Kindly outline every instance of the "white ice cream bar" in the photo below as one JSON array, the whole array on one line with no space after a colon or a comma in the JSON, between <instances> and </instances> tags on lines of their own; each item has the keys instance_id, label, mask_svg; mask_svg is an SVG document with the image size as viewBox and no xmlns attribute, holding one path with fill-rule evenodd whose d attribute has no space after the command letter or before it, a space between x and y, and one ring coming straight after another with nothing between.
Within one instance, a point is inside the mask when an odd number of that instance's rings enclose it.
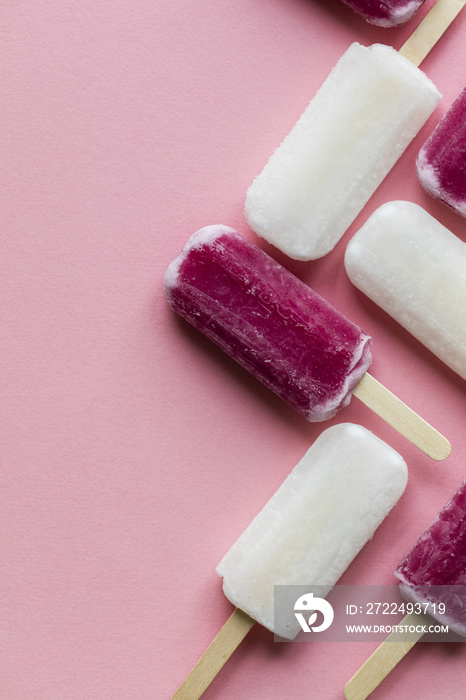
<instances>
[{"instance_id":1,"label":"white ice cream bar","mask_svg":"<svg viewBox=\"0 0 466 700\"><path fill-rule=\"evenodd\" d=\"M306 260L322 257L333 248L438 104L441 95L426 75L391 47L378 44L367 47L354 42L344 54L296 124L247 191L245 208L246 218L254 231L292 258Z\"/></svg>"},{"instance_id":2,"label":"white ice cream bar","mask_svg":"<svg viewBox=\"0 0 466 700\"><path fill-rule=\"evenodd\" d=\"M345 266L351 281L435 354L462 377L466 380L466 245L452 233L418 205L403 201L393 201L378 208L348 244L345 257Z\"/></svg>"},{"instance_id":3,"label":"white ice cream bar","mask_svg":"<svg viewBox=\"0 0 466 700\"><path fill-rule=\"evenodd\" d=\"M407 467L401 456L385 443L361 426L353 424L339 424L324 431L257 516L233 545L217 567L217 573L223 577L223 589L226 596L233 604L281 637L293 639L300 630L299 623L288 615L274 615L274 585L300 586L304 594L311 586L320 586L319 596L326 595L343 573L403 493L407 482Z\"/></svg>"}]
</instances>

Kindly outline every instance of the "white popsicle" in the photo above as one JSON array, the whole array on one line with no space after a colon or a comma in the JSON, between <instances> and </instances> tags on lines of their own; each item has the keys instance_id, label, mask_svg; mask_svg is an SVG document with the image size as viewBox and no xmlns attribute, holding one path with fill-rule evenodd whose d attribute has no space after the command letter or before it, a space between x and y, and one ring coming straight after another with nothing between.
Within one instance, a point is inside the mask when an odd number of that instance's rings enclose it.
<instances>
[{"instance_id":1,"label":"white popsicle","mask_svg":"<svg viewBox=\"0 0 466 700\"><path fill-rule=\"evenodd\" d=\"M345 256L345 266L352 283L366 294L459 375L466 380L466 245L452 233L418 205L403 201L393 201L378 208L348 244Z\"/></svg>"},{"instance_id":2,"label":"white popsicle","mask_svg":"<svg viewBox=\"0 0 466 700\"><path fill-rule=\"evenodd\" d=\"M407 482L407 467L401 456L385 443L361 426L353 424L339 424L324 431L257 516L233 545L217 567L217 571L223 578L224 592L236 609L174 696L175 700L197 700L203 693L256 621L285 638L294 639L300 628L292 613L295 598L274 616L274 585L298 585L304 594L313 586L320 585L319 597L325 595L337 581L403 493Z\"/></svg>"},{"instance_id":3,"label":"white popsicle","mask_svg":"<svg viewBox=\"0 0 466 700\"><path fill-rule=\"evenodd\" d=\"M285 614L283 619L274 617L274 585L302 585L304 595L309 585L321 585L320 595L325 597L403 493L407 482L407 469L404 460L392 448L361 426L353 424L338 424L323 432L265 506L230 549L217 567L217 573L223 577L223 591L232 603L279 636L292 640L300 630L298 622Z\"/></svg>"},{"instance_id":4,"label":"white popsicle","mask_svg":"<svg viewBox=\"0 0 466 700\"><path fill-rule=\"evenodd\" d=\"M322 257L332 249L434 110L442 96L426 75L391 47L378 44L367 47L354 42L343 55L293 128L247 191L245 213L249 224L254 231L292 258L306 260Z\"/></svg>"}]
</instances>

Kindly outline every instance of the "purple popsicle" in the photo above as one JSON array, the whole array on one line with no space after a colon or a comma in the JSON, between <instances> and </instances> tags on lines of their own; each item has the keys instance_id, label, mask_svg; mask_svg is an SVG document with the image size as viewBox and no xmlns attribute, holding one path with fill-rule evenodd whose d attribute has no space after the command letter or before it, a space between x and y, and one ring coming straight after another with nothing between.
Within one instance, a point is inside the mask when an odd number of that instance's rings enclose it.
<instances>
[{"instance_id":1,"label":"purple popsicle","mask_svg":"<svg viewBox=\"0 0 466 700\"><path fill-rule=\"evenodd\" d=\"M384 27L394 27L405 23L413 17L425 0L343 0L343 2L365 18L366 22Z\"/></svg>"},{"instance_id":2,"label":"purple popsicle","mask_svg":"<svg viewBox=\"0 0 466 700\"><path fill-rule=\"evenodd\" d=\"M436 517L434 521L396 568L394 573L400 582L400 591L405 598L413 602L428 603L436 603L429 610L430 615L462 636L466 636L466 480L457 490L452 497Z\"/></svg>"},{"instance_id":3,"label":"purple popsicle","mask_svg":"<svg viewBox=\"0 0 466 700\"><path fill-rule=\"evenodd\" d=\"M346 700L365 700L404 657L429 628L432 621L429 615L442 625L466 638L466 480L456 491L428 528L396 568L394 574L399 580L400 592L406 600L413 604L413 610L408 613L398 626L371 655L345 686L344 691Z\"/></svg>"},{"instance_id":4,"label":"purple popsicle","mask_svg":"<svg viewBox=\"0 0 466 700\"><path fill-rule=\"evenodd\" d=\"M194 234L178 257L168 267L164 281L165 293L172 308L212 340L256 377L311 421L322 421L333 416L342 407L349 403L352 391L371 363L370 338L305 284L233 229L217 225L203 228Z\"/></svg>"},{"instance_id":5,"label":"purple popsicle","mask_svg":"<svg viewBox=\"0 0 466 700\"><path fill-rule=\"evenodd\" d=\"M466 87L452 105L420 150L416 163L417 174L421 186L430 194L448 205L461 215L466 217Z\"/></svg>"},{"instance_id":6,"label":"purple popsicle","mask_svg":"<svg viewBox=\"0 0 466 700\"><path fill-rule=\"evenodd\" d=\"M349 403L353 394L434 460L444 460L452 450L448 440L366 372L371 362L371 338L281 265L233 229L220 225L206 227L193 234L182 251L167 269L164 280L166 297L173 309L193 325L267 386L312 422L327 420Z\"/></svg>"}]
</instances>

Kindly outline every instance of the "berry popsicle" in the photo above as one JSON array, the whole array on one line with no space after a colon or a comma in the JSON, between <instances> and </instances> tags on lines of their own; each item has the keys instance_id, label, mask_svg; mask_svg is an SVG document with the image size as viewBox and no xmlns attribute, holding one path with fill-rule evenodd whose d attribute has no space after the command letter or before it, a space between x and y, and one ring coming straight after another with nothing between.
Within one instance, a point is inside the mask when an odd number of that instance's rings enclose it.
<instances>
[{"instance_id":1,"label":"berry popsicle","mask_svg":"<svg viewBox=\"0 0 466 700\"><path fill-rule=\"evenodd\" d=\"M248 189L245 204L246 219L255 232L292 258L303 260L321 258L333 248L434 110L441 97L436 87L417 66L460 10L466 0L439 0L399 52L391 47L379 44L367 47L354 43L345 52L297 122Z\"/></svg>"},{"instance_id":2,"label":"berry popsicle","mask_svg":"<svg viewBox=\"0 0 466 700\"><path fill-rule=\"evenodd\" d=\"M383 205L375 211L348 244L345 255L345 268L353 284L388 313L458 374L466 380L466 245L417 204L404 201L394 201Z\"/></svg>"},{"instance_id":3,"label":"berry popsicle","mask_svg":"<svg viewBox=\"0 0 466 700\"><path fill-rule=\"evenodd\" d=\"M370 337L345 318L307 286L234 230L223 226L208 226L195 233L181 254L168 269L164 281L167 298L173 308L276 393L312 422L330 419L343 406L349 403L352 391L371 364Z\"/></svg>"},{"instance_id":4,"label":"berry popsicle","mask_svg":"<svg viewBox=\"0 0 466 700\"><path fill-rule=\"evenodd\" d=\"M401 25L411 19L421 6L425 0L341 0L359 14L368 22L375 25L383 27L393 27Z\"/></svg>"},{"instance_id":5,"label":"berry popsicle","mask_svg":"<svg viewBox=\"0 0 466 700\"><path fill-rule=\"evenodd\" d=\"M256 246L228 226L215 225L200 229L191 237L183 250L168 267L164 281L166 297L173 309L196 327L256 377L311 421L321 421L334 416L339 409L348 404L353 393L432 458L443 459L451 452L448 441L365 372L371 361L370 338L305 284Z\"/></svg>"},{"instance_id":6,"label":"berry popsicle","mask_svg":"<svg viewBox=\"0 0 466 700\"><path fill-rule=\"evenodd\" d=\"M420 184L429 194L445 203L462 216L466 217L466 87L450 108L422 147L417 157L416 166L417 173Z\"/></svg>"},{"instance_id":7,"label":"berry popsicle","mask_svg":"<svg viewBox=\"0 0 466 700\"><path fill-rule=\"evenodd\" d=\"M178 700L195 700L199 698L256 621L284 639L293 639L298 634L300 627L293 613L294 603L312 587L319 585L319 595L325 597L401 496L407 484L407 467L401 456L385 443L361 426L353 424L339 424L324 431L294 468L269 501L232 546L217 567L217 572L223 579L223 591L236 609L212 644L174 696ZM280 598L280 605L274 604L274 585L293 586L289 594Z\"/></svg>"},{"instance_id":8,"label":"berry popsicle","mask_svg":"<svg viewBox=\"0 0 466 700\"><path fill-rule=\"evenodd\" d=\"M399 626L405 628L418 628L415 633L393 632L376 650L345 687L345 697L349 700L365 700L422 636L422 625L429 626L433 620L466 638L466 480L456 491L428 528L396 568L394 573L400 582L400 592L407 601L420 605L420 610L428 610L430 617L424 613L413 612L406 616Z\"/></svg>"},{"instance_id":9,"label":"berry popsicle","mask_svg":"<svg viewBox=\"0 0 466 700\"><path fill-rule=\"evenodd\" d=\"M466 480L457 490L430 526L396 568L394 573L400 582L400 590L404 598L410 601L423 604L438 603L435 607L430 607L430 615L440 623L448 625L451 630L466 637Z\"/></svg>"}]
</instances>

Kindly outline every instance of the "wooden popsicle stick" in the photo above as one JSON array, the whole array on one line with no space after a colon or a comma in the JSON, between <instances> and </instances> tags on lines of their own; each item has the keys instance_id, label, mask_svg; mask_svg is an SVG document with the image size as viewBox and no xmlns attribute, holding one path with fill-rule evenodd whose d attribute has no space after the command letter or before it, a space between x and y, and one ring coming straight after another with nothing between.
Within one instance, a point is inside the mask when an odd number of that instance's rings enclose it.
<instances>
[{"instance_id":1,"label":"wooden popsicle stick","mask_svg":"<svg viewBox=\"0 0 466 700\"><path fill-rule=\"evenodd\" d=\"M227 621L174 695L172 700L198 700L248 633L255 623L253 619L237 607Z\"/></svg>"},{"instance_id":2,"label":"wooden popsicle stick","mask_svg":"<svg viewBox=\"0 0 466 700\"><path fill-rule=\"evenodd\" d=\"M418 26L398 52L418 67L430 51L466 4L466 0L437 0L437 1Z\"/></svg>"},{"instance_id":3,"label":"wooden popsicle stick","mask_svg":"<svg viewBox=\"0 0 466 700\"><path fill-rule=\"evenodd\" d=\"M365 700L393 669L424 634L422 627L432 624L432 618L422 613L412 613L405 616L399 624L400 626L414 626L417 630L412 632L400 631L394 631L387 638L371 655L345 686L344 691L346 700Z\"/></svg>"},{"instance_id":4,"label":"wooden popsicle stick","mask_svg":"<svg viewBox=\"0 0 466 700\"><path fill-rule=\"evenodd\" d=\"M448 440L374 378L366 372L353 391L354 395L428 456L437 461L445 460L451 452L451 446Z\"/></svg>"}]
</instances>

